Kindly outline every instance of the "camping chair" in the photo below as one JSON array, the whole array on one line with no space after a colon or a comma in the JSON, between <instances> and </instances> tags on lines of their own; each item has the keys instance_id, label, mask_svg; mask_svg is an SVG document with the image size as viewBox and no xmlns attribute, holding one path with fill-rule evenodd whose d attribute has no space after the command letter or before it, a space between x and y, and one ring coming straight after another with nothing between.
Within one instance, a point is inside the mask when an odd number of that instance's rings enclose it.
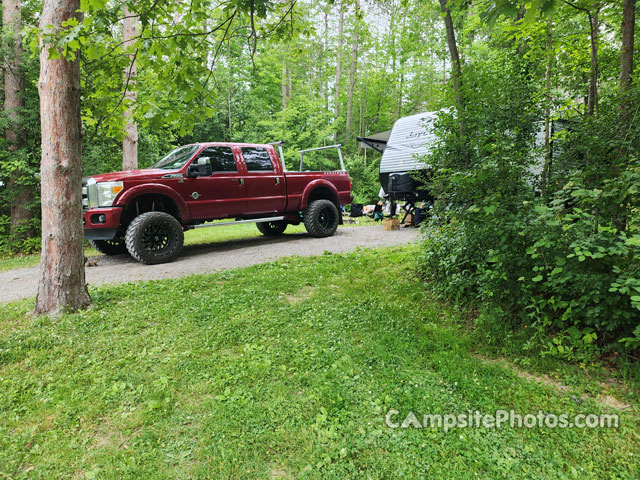
<instances>
[{"instance_id":1,"label":"camping chair","mask_svg":"<svg viewBox=\"0 0 640 480\"><path fill-rule=\"evenodd\" d=\"M373 213L373 220L376 221L380 221L384 219L383 205L379 203L375 205Z\"/></svg>"},{"instance_id":2,"label":"camping chair","mask_svg":"<svg viewBox=\"0 0 640 480\"><path fill-rule=\"evenodd\" d=\"M361 217L363 214L363 204L356 203L352 203L351 206L350 213L350 217L354 218Z\"/></svg>"}]
</instances>

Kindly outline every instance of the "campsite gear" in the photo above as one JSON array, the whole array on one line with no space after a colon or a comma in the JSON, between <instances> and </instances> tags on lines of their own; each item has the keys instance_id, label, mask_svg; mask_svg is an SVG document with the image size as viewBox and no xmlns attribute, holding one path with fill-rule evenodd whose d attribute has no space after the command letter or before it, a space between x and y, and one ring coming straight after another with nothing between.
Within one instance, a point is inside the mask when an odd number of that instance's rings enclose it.
<instances>
[{"instance_id":1,"label":"campsite gear","mask_svg":"<svg viewBox=\"0 0 640 480\"><path fill-rule=\"evenodd\" d=\"M379 221L383 219L384 218L383 207L383 203L379 203L374 207L373 216L374 221Z\"/></svg>"},{"instance_id":2,"label":"campsite gear","mask_svg":"<svg viewBox=\"0 0 640 480\"><path fill-rule=\"evenodd\" d=\"M361 217L363 214L363 204L355 203L351 203L350 217Z\"/></svg>"},{"instance_id":3,"label":"campsite gear","mask_svg":"<svg viewBox=\"0 0 640 480\"><path fill-rule=\"evenodd\" d=\"M398 230L400 229L400 223L397 218L388 218L383 220L383 227L385 231L389 231Z\"/></svg>"}]
</instances>

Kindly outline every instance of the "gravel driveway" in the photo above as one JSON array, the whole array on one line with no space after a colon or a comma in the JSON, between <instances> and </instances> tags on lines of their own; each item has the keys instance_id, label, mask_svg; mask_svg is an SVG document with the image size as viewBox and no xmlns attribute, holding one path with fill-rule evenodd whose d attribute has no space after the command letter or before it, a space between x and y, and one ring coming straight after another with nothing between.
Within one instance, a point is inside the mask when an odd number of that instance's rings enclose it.
<instances>
[{"instance_id":1,"label":"gravel driveway","mask_svg":"<svg viewBox=\"0 0 640 480\"><path fill-rule=\"evenodd\" d=\"M321 255L326 251L337 253L350 251L358 247L375 248L409 243L417 238L419 230L411 228L403 228L397 231L384 231L381 225L367 227L339 227L335 235L327 238L311 238L305 233L286 234L281 237L272 238L264 237L253 237L209 244L185 246L179 258L171 263L151 266L143 265L126 255L108 257L102 256L93 257L89 260L97 260L96 266L86 268L86 277L89 285L114 284L127 282L181 277L192 274L203 274L221 270L243 267L274 260L283 257L297 255L304 256ZM37 292L38 266L0 272L0 304L24 298L35 296Z\"/></svg>"}]
</instances>

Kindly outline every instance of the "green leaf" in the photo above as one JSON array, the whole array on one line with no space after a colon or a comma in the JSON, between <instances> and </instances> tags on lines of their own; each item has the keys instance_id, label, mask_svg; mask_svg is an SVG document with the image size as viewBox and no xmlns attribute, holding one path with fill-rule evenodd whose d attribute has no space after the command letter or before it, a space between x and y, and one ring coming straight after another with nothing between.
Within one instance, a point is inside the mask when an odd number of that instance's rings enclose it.
<instances>
[{"instance_id":1,"label":"green leaf","mask_svg":"<svg viewBox=\"0 0 640 480\"><path fill-rule=\"evenodd\" d=\"M484 209L485 213L489 215L494 214L497 209L498 208L494 205L490 205L492 206L485 206Z\"/></svg>"},{"instance_id":2,"label":"green leaf","mask_svg":"<svg viewBox=\"0 0 640 480\"><path fill-rule=\"evenodd\" d=\"M528 8L527 12L524 17L523 21L525 22L523 23L531 23L535 20L539 13L539 0L534 0Z\"/></svg>"}]
</instances>

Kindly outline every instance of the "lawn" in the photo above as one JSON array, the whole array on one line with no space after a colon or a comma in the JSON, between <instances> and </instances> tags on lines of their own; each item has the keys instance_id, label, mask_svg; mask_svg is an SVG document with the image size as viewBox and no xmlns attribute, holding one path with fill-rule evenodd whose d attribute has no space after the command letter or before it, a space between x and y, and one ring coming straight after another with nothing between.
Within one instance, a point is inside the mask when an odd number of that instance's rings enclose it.
<instances>
[{"instance_id":1,"label":"lawn","mask_svg":"<svg viewBox=\"0 0 640 480\"><path fill-rule=\"evenodd\" d=\"M255 237L261 235L254 224L237 224L222 227L212 228L203 228L191 230L185 232L185 245L210 244L245 238ZM0 272L13 269L34 266L39 264L40 260L40 254L35 254L31 255L23 255L4 257L0 257ZM345 216L345 226L369 226L377 224L368 217L361 217L354 220L354 223L347 223L347 217ZM296 226L289 225L285 233L298 233L306 231L304 225L301 224ZM88 241L85 250L85 256L89 257L96 256L101 254L89 246Z\"/></svg>"},{"instance_id":2,"label":"lawn","mask_svg":"<svg viewBox=\"0 0 640 480\"><path fill-rule=\"evenodd\" d=\"M30 300L0 308L0 478L234 478L389 479L394 478L635 479L640 471L640 421L632 408L618 412L585 395L579 366L565 383L567 392L522 376L499 362L486 361L465 320L431 297L427 286L412 274L414 246L376 251L360 250L350 254L291 259L210 275L91 289L95 305L88 311L55 319L29 317ZM399 422L411 411L421 414L463 413L475 409L490 414L499 408L523 413L621 413L618 429L478 428L440 429L388 428L384 416L391 408L400 411ZM624 399L638 406L636 394Z\"/></svg>"}]
</instances>

